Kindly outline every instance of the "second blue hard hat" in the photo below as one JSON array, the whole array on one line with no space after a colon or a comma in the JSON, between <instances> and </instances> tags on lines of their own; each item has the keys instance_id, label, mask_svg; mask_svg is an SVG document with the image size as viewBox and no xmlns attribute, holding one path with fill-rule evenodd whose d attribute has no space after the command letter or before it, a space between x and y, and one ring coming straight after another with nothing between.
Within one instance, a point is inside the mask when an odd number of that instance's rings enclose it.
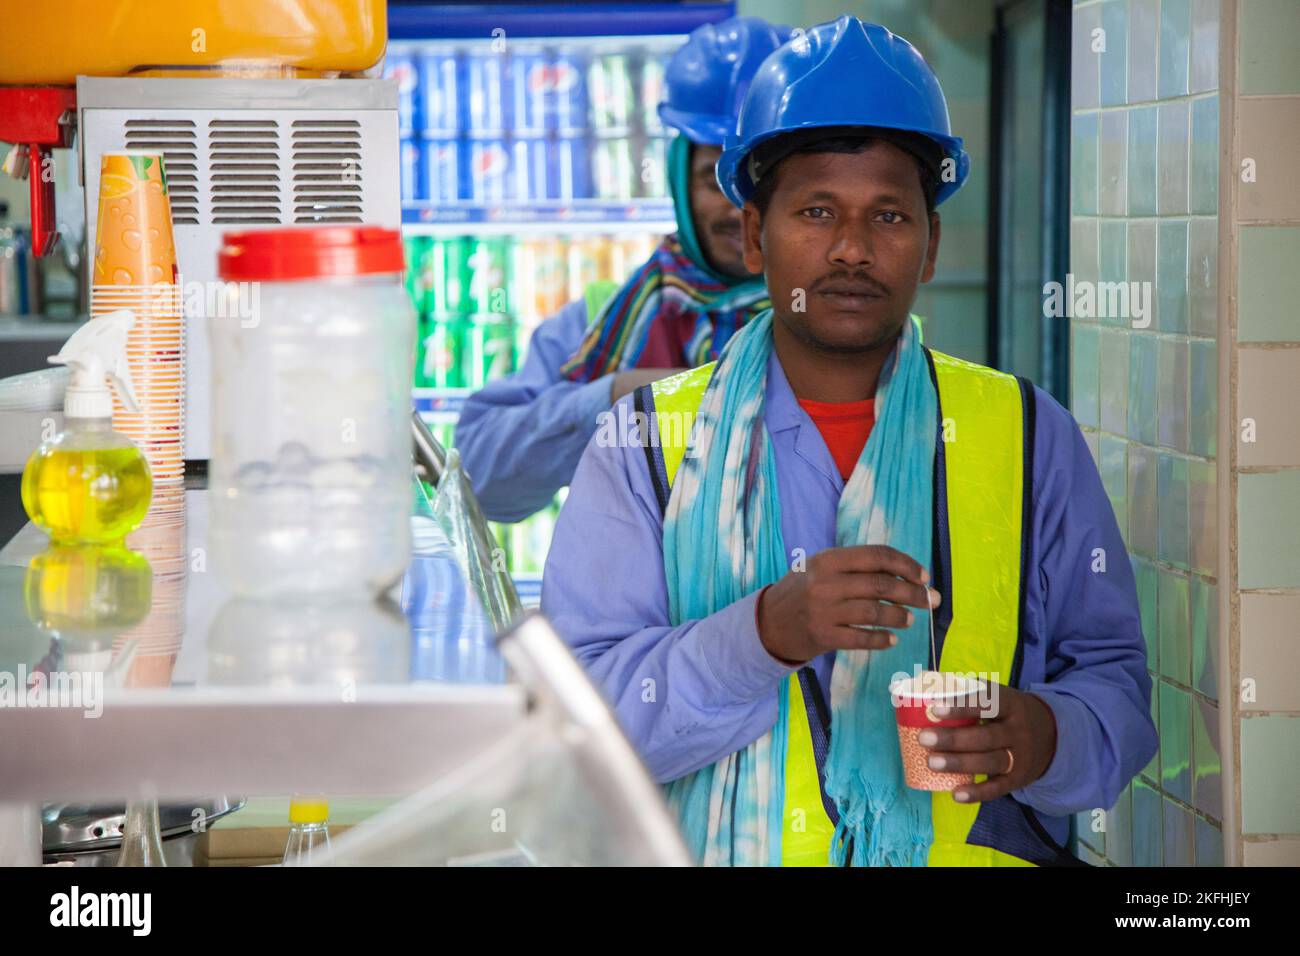
<instances>
[{"instance_id":1,"label":"second blue hard hat","mask_svg":"<svg viewBox=\"0 0 1300 956\"><path fill-rule=\"evenodd\" d=\"M783 44L792 35L792 28L769 23L757 17L739 16L714 24L707 24L692 31L685 44L675 52L665 71L666 100L657 107L661 120L697 144L721 146L735 127L736 117L752 78L767 56Z\"/></svg>"},{"instance_id":2,"label":"second blue hard hat","mask_svg":"<svg viewBox=\"0 0 1300 956\"><path fill-rule=\"evenodd\" d=\"M784 134L825 127L873 127L919 134L934 142L943 152L944 160L935 197L936 205L958 190L969 173L970 161L960 138L952 135L946 101L936 75L913 45L882 26L846 15L796 36L767 58L753 77L733 131L728 135L717 169L719 184L732 202L741 207L755 191L749 160L757 146Z\"/></svg>"}]
</instances>

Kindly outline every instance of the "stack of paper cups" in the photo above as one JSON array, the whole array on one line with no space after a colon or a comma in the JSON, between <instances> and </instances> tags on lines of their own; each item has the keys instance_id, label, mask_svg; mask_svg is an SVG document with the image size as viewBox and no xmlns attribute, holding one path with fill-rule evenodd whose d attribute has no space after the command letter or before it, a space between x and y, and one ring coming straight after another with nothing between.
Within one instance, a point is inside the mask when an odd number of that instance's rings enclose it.
<instances>
[{"instance_id":1,"label":"stack of paper cups","mask_svg":"<svg viewBox=\"0 0 1300 956\"><path fill-rule=\"evenodd\" d=\"M90 302L91 318L129 308L137 318L127 340L127 359L140 412L131 414L115 396L113 427L134 440L148 459L155 486L183 483L183 460L185 375L184 321L169 200L162 154L136 150L104 153L101 158L99 208Z\"/></svg>"}]
</instances>

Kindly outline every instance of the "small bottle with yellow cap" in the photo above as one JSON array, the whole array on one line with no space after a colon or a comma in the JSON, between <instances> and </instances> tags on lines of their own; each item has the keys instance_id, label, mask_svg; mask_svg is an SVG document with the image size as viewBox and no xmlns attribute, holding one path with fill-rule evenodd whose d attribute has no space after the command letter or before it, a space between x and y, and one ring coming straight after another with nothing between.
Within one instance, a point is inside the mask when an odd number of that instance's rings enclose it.
<instances>
[{"instance_id":1,"label":"small bottle with yellow cap","mask_svg":"<svg viewBox=\"0 0 1300 956\"><path fill-rule=\"evenodd\" d=\"M329 855L330 845L328 829L328 802L322 794L294 794L290 802L289 817L291 826L282 862L284 866L320 864Z\"/></svg>"}]
</instances>

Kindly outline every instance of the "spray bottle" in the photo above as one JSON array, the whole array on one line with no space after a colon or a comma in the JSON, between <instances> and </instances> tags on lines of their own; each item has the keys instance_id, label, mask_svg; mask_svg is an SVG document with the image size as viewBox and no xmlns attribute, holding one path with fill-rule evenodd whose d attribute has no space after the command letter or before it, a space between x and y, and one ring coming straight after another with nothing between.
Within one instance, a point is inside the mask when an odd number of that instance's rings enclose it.
<instances>
[{"instance_id":1,"label":"spray bottle","mask_svg":"<svg viewBox=\"0 0 1300 956\"><path fill-rule=\"evenodd\" d=\"M70 368L70 380L64 399L64 430L38 448L29 459L23 472L21 495L25 509L33 521L60 544L119 543L143 521L152 497L152 476L142 451L126 436L111 429L113 406L109 382L129 411L138 412L125 352L126 339L136 317L126 309L89 320L71 336L59 354L47 360Z\"/></svg>"}]
</instances>

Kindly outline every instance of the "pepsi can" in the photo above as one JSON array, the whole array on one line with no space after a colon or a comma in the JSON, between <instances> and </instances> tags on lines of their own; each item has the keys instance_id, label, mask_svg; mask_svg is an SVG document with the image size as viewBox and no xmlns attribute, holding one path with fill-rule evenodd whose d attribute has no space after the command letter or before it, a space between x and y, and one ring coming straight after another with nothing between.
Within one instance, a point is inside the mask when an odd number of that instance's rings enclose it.
<instances>
[{"instance_id":1,"label":"pepsi can","mask_svg":"<svg viewBox=\"0 0 1300 956\"><path fill-rule=\"evenodd\" d=\"M585 137L560 135L556 140L548 143L549 153L547 165L547 198L563 200L589 198L592 194L590 163L590 150Z\"/></svg>"},{"instance_id":2,"label":"pepsi can","mask_svg":"<svg viewBox=\"0 0 1300 956\"><path fill-rule=\"evenodd\" d=\"M408 54L398 53L389 55L386 60L384 77L396 81L398 93L399 134L405 138L420 128L419 85L416 60Z\"/></svg>"},{"instance_id":3,"label":"pepsi can","mask_svg":"<svg viewBox=\"0 0 1300 956\"><path fill-rule=\"evenodd\" d=\"M468 199L477 202L500 202L510 198L510 156L504 141L499 138L472 139L468 144L466 160L467 170Z\"/></svg>"},{"instance_id":4,"label":"pepsi can","mask_svg":"<svg viewBox=\"0 0 1300 956\"><path fill-rule=\"evenodd\" d=\"M549 66L548 59L541 47L526 47L514 46L510 67L510 102L514 130L517 135L541 135L547 128L547 118L546 97Z\"/></svg>"},{"instance_id":5,"label":"pepsi can","mask_svg":"<svg viewBox=\"0 0 1300 956\"><path fill-rule=\"evenodd\" d=\"M484 50L472 50L466 55L465 74L465 91L468 104L467 124L470 136L483 137L503 134L509 125L509 118L506 113L507 97L505 54Z\"/></svg>"},{"instance_id":6,"label":"pepsi can","mask_svg":"<svg viewBox=\"0 0 1300 956\"><path fill-rule=\"evenodd\" d=\"M510 199L520 202L550 198L548 187L548 152L551 144L543 137L520 137L511 144L510 189Z\"/></svg>"},{"instance_id":7,"label":"pepsi can","mask_svg":"<svg viewBox=\"0 0 1300 956\"><path fill-rule=\"evenodd\" d=\"M400 142L399 152L400 160L400 195L403 203L410 202L424 198L420 180L420 150L419 143L409 138L403 137Z\"/></svg>"},{"instance_id":8,"label":"pepsi can","mask_svg":"<svg viewBox=\"0 0 1300 956\"><path fill-rule=\"evenodd\" d=\"M460 65L454 52L448 49L443 50L433 49L421 54L418 65L420 91L422 128L427 137L446 137L455 136L463 126L459 113L462 99Z\"/></svg>"},{"instance_id":9,"label":"pepsi can","mask_svg":"<svg viewBox=\"0 0 1300 956\"><path fill-rule=\"evenodd\" d=\"M588 106L585 60L580 51L560 48L548 67L545 84L547 95L544 101L547 127L560 132L572 134L584 131L586 127Z\"/></svg>"},{"instance_id":10,"label":"pepsi can","mask_svg":"<svg viewBox=\"0 0 1300 956\"><path fill-rule=\"evenodd\" d=\"M455 201L464 195L462 146L457 140L427 140L422 145L421 152L422 186L422 199L440 202Z\"/></svg>"}]
</instances>

